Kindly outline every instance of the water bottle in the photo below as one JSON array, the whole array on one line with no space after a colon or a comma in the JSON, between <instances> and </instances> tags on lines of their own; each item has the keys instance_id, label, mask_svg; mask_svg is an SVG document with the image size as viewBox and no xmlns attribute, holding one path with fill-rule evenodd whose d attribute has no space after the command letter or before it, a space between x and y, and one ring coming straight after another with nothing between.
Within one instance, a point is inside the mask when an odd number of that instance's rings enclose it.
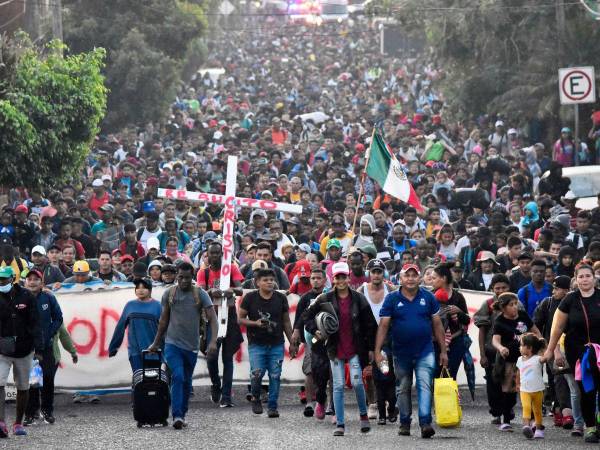
<instances>
[{"instance_id":1,"label":"water bottle","mask_svg":"<svg viewBox=\"0 0 600 450\"><path fill-rule=\"evenodd\" d=\"M389 362L386 354L382 349L381 354L381 355L383 359L379 365L379 369L383 375L388 375L389 373Z\"/></svg>"}]
</instances>

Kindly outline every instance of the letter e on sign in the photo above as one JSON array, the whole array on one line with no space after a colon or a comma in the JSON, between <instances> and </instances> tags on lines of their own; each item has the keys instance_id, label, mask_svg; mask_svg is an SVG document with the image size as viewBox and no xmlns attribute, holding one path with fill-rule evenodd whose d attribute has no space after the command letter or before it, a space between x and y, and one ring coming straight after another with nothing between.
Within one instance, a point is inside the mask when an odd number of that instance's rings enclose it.
<instances>
[{"instance_id":1,"label":"letter e on sign","mask_svg":"<svg viewBox=\"0 0 600 450\"><path fill-rule=\"evenodd\" d=\"M586 103L593 103L596 101L595 78L594 67L581 67L563 68L559 69L559 89L560 101L562 105Z\"/></svg>"}]
</instances>

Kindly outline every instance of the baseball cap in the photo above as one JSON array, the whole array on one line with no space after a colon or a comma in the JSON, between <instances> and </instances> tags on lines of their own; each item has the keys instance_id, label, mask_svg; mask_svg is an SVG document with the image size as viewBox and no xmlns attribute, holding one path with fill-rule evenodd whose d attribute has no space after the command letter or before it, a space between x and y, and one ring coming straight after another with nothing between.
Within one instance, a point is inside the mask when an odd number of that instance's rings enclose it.
<instances>
[{"instance_id":1,"label":"baseball cap","mask_svg":"<svg viewBox=\"0 0 600 450\"><path fill-rule=\"evenodd\" d=\"M531 253L526 251L522 251L517 258L518 261L523 260L533 260L533 257Z\"/></svg>"},{"instance_id":2,"label":"baseball cap","mask_svg":"<svg viewBox=\"0 0 600 450\"><path fill-rule=\"evenodd\" d=\"M553 286L557 288L568 289L566 290L570 289L571 285L571 278L565 275L561 275L559 276L558 276L554 279Z\"/></svg>"},{"instance_id":3,"label":"baseball cap","mask_svg":"<svg viewBox=\"0 0 600 450\"><path fill-rule=\"evenodd\" d=\"M495 123L495 127L499 127L504 126L504 122L501 120L497 120Z\"/></svg>"},{"instance_id":4,"label":"baseball cap","mask_svg":"<svg viewBox=\"0 0 600 450\"><path fill-rule=\"evenodd\" d=\"M104 175L102 175L101 180L104 181L112 181L112 177L110 175L106 174Z\"/></svg>"},{"instance_id":5,"label":"baseball cap","mask_svg":"<svg viewBox=\"0 0 600 450\"><path fill-rule=\"evenodd\" d=\"M482 252L479 252L476 262L481 262L490 260L496 263L496 259L494 254L492 252L488 251L480 251Z\"/></svg>"},{"instance_id":6,"label":"baseball cap","mask_svg":"<svg viewBox=\"0 0 600 450\"><path fill-rule=\"evenodd\" d=\"M350 272L348 264L344 262L338 262L332 265L332 276L334 277L339 274L343 274L348 275Z\"/></svg>"},{"instance_id":7,"label":"baseball cap","mask_svg":"<svg viewBox=\"0 0 600 450\"><path fill-rule=\"evenodd\" d=\"M72 271L74 274L78 274L87 273L90 271L90 267L88 262L84 260L79 260L74 263Z\"/></svg>"},{"instance_id":8,"label":"baseball cap","mask_svg":"<svg viewBox=\"0 0 600 450\"><path fill-rule=\"evenodd\" d=\"M213 241L217 239L218 237L218 235L213 231L207 231L203 236L202 240L203 240L204 243L208 243L209 241Z\"/></svg>"},{"instance_id":9,"label":"baseball cap","mask_svg":"<svg viewBox=\"0 0 600 450\"><path fill-rule=\"evenodd\" d=\"M19 204L19 205L15 207L14 212L17 213L23 213L27 214L29 212L27 206L23 205L24 204Z\"/></svg>"},{"instance_id":10,"label":"baseball cap","mask_svg":"<svg viewBox=\"0 0 600 450\"><path fill-rule=\"evenodd\" d=\"M100 207L100 210L108 212L114 212L115 210L114 206L112 204L106 203Z\"/></svg>"},{"instance_id":11,"label":"baseball cap","mask_svg":"<svg viewBox=\"0 0 600 450\"><path fill-rule=\"evenodd\" d=\"M33 274L34 276L35 274L38 278L43 279L43 275L41 271L37 269L32 269L27 272L26 278Z\"/></svg>"},{"instance_id":12,"label":"baseball cap","mask_svg":"<svg viewBox=\"0 0 600 450\"><path fill-rule=\"evenodd\" d=\"M161 268L161 273L169 272L174 273L178 272L174 264L163 264Z\"/></svg>"},{"instance_id":13,"label":"baseball cap","mask_svg":"<svg viewBox=\"0 0 600 450\"><path fill-rule=\"evenodd\" d=\"M406 273L410 270L414 270L417 274L418 275L420 275L420 269L418 265L412 264L405 264L402 268L400 272L401 274L405 274Z\"/></svg>"},{"instance_id":14,"label":"baseball cap","mask_svg":"<svg viewBox=\"0 0 600 450\"><path fill-rule=\"evenodd\" d=\"M145 214L147 212L152 212L156 211L155 205L153 201L146 201L144 202L143 203L142 210Z\"/></svg>"},{"instance_id":15,"label":"baseball cap","mask_svg":"<svg viewBox=\"0 0 600 450\"><path fill-rule=\"evenodd\" d=\"M44 247L40 245L35 245L37 246L34 246L31 252L32 255L36 253L38 253L42 255L46 255L47 253Z\"/></svg>"},{"instance_id":16,"label":"baseball cap","mask_svg":"<svg viewBox=\"0 0 600 450\"><path fill-rule=\"evenodd\" d=\"M295 248L296 250L300 250L306 253L311 253L311 249L309 245L305 243L301 243L303 244L296 245Z\"/></svg>"},{"instance_id":17,"label":"baseball cap","mask_svg":"<svg viewBox=\"0 0 600 450\"><path fill-rule=\"evenodd\" d=\"M0 268L0 278L10 278L14 276L14 272L12 268L13 267L7 266Z\"/></svg>"},{"instance_id":18,"label":"baseball cap","mask_svg":"<svg viewBox=\"0 0 600 450\"><path fill-rule=\"evenodd\" d=\"M272 192L269 190L265 190L261 192L261 198L264 198L266 196L270 196L272 199L273 195Z\"/></svg>"},{"instance_id":19,"label":"baseball cap","mask_svg":"<svg viewBox=\"0 0 600 450\"><path fill-rule=\"evenodd\" d=\"M379 259L374 259L369 261L366 268L370 271L377 270L385 271L385 264Z\"/></svg>"},{"instance_id":20,"label":"baseball cap","mask_svg":"<svg viewBox=\"0 0 600 450\"><path fill-rule=\"evenodd\" d=\"M147 248L148 250L152 249L159 250L160 248L160 244L158 238L154 237L150 237L147 241Z\"/></svg>"},{"instance_id":21,"label":"baseball cap","mask_svg":"<svg viewBox=\"0 0 600 450\"><path fill-rule=\"evenodd\" d=\"M126 262L124 261L129 261L134 262L134 259L132 255L126 254L121 257L121 263Z\"/></svg>"},{"instance_id":22,"label":"baseball cap","mask_svg":"<svg viewBox=\"0 0 600 450\"><path fill-rule=\"evenodd\" d=\"M333 247L342 248L342 246L339 240L334 238L333 238L329 240L326 247L327 250Z\"/></svg>"},{"instance_id":23,"label":"baseball cap","mask_svg":"<svg viewBox=\"0 0 600 450\"><path fill-rule=\"evenodd\" d=\"M253 262L251 267L253 272L264 269L268 268L267 264L265 261L261 260L257 260Z\"/></svg>"},{"instance_id":24,"label":"baseball cap","mask_svg":"<svg viewBox=\"0 0 600 450\"><path fill-rule=\"evenodd\" d=\"M101 179L94 179L92 183L92 187L102 187L103 185L103 183Z\"/></svg>"}]
</instances>

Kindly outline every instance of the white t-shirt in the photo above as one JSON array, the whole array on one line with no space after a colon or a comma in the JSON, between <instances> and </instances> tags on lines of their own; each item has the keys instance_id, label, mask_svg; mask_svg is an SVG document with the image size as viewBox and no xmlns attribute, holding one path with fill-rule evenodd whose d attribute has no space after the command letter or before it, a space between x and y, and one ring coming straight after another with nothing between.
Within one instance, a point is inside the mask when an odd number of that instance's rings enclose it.
<instances>
[{"instance_id":1,"label":"white t-shirt","mask_svg":"<svg viewBox=\"0 0 600 450\"><path fill-rule=\"evenodd\" d=\"M517 367L520 373L520 377L521 391L530 393L543 391L545 388L543 377L542 365L539 355L534 355L525 361L522 356L517 359Z\"/></svg>"},{"instance_id":2,"label":"white t-shirt","mask_svg":"<svg viewBox=\"0 0 600 450\"><path fill-rule=\"evenodd\" d=\"M482 278L486 290L489 290L494 274L493 273L489 274L486 274L482 273Z\"/></svg>"}]
</instances>

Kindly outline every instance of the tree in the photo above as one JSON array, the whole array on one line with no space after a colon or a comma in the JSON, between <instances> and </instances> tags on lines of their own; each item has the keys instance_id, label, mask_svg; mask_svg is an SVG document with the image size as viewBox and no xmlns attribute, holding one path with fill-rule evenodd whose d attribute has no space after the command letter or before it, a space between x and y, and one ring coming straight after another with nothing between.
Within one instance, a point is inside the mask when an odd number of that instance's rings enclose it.
<instances>
[{"instance_id":1,"label":"tree","mask_svg":"<svg viewBox=\"0 0 600 450\"><path fill-rule=\"evenodd\" d=\"M0 147L0 157L3 162L3 169L0 173L0 184L7 186L24 186L31 189L39 189L56 186L78 177L90 146L99 129L98 125L105 113L107 93L101 73L105 52L101 48L85 53L63 57L61 52L67 48L59 42L53 41L45 47L46 54L42 56L22 34L14 42L5 38L0 40Z\"/></svg>"},{"instance_id":2,"label":"tree","mask_svg":"<svg viewBox=\"0 0 600 450\"><path fill-rule=\"evenodd\" d=\"M447 75L444 88L451 109L461 117L468 118L485 113L501 113L513 118L519 117L523 119L542 118L556 128L561 120L558 93L558 68L579 65L600 65L600 57L596 44L600 36L600 29L579 4L559 2L540 2L536 0L483 0L479 2L464 0L401 0L394 2L380 0L375 8L394 16L408 30L424 30L438 65L444 69Z\"/></svg>"},{"instance_id":3,"label":"tree","mask_svg":"<svg viewBox=\"0 0 600 450\"><path fill-rule=\"evenodd\" d=\"M204 11L213 4L199 0L102 0L69 0L65 3L65 40L74 51L88 51L100 45L107 50L106 79L109 90L108 113L103 123L103 128L115 130L130 124L142 125L148 121L156 121L163 117L174 97L186 56L193 41L202 35L207 26Z\"/></svg>"}]
</instances>

